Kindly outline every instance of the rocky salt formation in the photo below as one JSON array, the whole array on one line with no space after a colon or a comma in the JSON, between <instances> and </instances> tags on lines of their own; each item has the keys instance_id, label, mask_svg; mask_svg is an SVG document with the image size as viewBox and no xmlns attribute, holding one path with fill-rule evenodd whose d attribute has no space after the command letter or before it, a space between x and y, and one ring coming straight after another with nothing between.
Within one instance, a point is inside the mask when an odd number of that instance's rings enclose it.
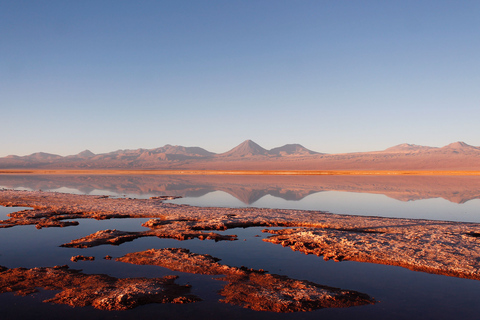
<instances>
[{"instance_id":1,"label":"rocky salt formation","mask_svg":"<svg viewBox=\"0 0 480 320\"><path fill-rule=\"evenodd\" d=\"M132 241L135 239L145 236L143 232L130 232L120 231L115 229L111 230L107 229L108 230L103 230L79 239L72 240L71 242L60 245L63 247L86 248L105 244L118 245L122 243Z\"/></svg>"},{"instance_id":2,"label":"rocky salt formation","mask_svg":"<svg viewBox=\"0 0 480 320\"><path fill-rule=\"evenodd\" d=\"M89 218L99 220L115 218L148 218L161 217L161 214L150 214L151 210L155 211L156 206L162 205L162 200L147 200L149 203L146 207L144 202L140 204L136 199L113 199L103 196L89 196L37 191L32 192L26 191L0 190L0 205L11 207L32 207L34 210L24 210L8 214L10 218L5 220L0 220L0 228L11 227L18 225L34 225L38 228L51 227L62 227L79 225L77 221L64 221L71 219Z\"/></svg>"},{"instance_id":3,"label":"rocky salt formation","mask_svg":"<svg viewBox=\"0 0 480 320\"><path fill-rule=\"evenodd\" d=\"M293 250L321 256L326 260L342 261L347 260L399 266L416 271L480 280L480 240L475 232L470 232L472 225L467 224L437 221L413 220L408 227L392 225L389 226L350 230L337 230L306 228L275 230L263 230L276 235L263 240L276 244L280 244Z\"/></svg>"},{"instance_id":4,"label":"rocky salt formation","mask_svg":"<svg viewBox=\"0 0 480 320\"><path fill-rule=\"evenodd\" d=\"M213 240L217 241L222 240L236 240L236 235L221 235L217 233L197 231L192 229L185 225L181 228L176 224L172 223L172 225L162 229L154 229L149 231L137 232L127 232L114 229L112 230L102 230L82 238L73 240L68 243L60 245L63 247L86 248L92 247L105 244L115 245L119 245L125 242L132 241L138 238L155 236L161 238L170 238L180 240L186 240L196 238L203 240Z\"/></svg>"},{"instance_id":5,"label":"rocky salt formation","mask_svg":"<svg viewBox=\"0 0 480 320\"><path fill-rule=\"evenodd\" d=\"M75 255L77 256L72 256L70 260L73 262L82 261L91 261L95 260L95 257L91 256Z\"/></svg>"},{"instance_id":6,"label":"rocky salt formation","mask_svg":"<svg viewBox=\"0 0 480 320\"><path fill-rule=\"evenodd\" d=\"M105 219L114 218L152 218L143 225L150 230L139 232L112 230L100 231L92 235L73 241L63 246L80 247L88 247L103 244L119 244L139 237L152 236L182 240L196 238L218 240L235 240L236 236L226 236L213 232L232 228L257 226L270 227L292 227L296 230L271 231L277 234L266 240L308 253L322 255L327 259L363 261L401 266L415 270L480 280L480 223L470 223L358 216L338 215L317 211L288 210L255 208L207 208L165 203L157 199L116 199L94 196L39 192L0 190L0 205L31 207L35 209L8 214L11 218L0 222L0 226L9 226L31 224L42 227L57 224L63 220L81 218Z\"/></svg>"},{"instance_id":7,"label":"rocky salt formation","mask_svg":"<svg viewBox=\"0 0 480 320\"><path fill-rule=\"evenodd\" d=\"M174 283L177 276L168 276L161 278L125 278L121 279L102 274L84 274L77 270L70 269L66 266L58 266L30 269L22 268L8 269L0 266L0 293L12 292L18 295L26 295L36 293L38 287L47 290L60 290L53 298L43 301L52 303L65 304L74 307L92 306L98 309L107 310L127 310L143 304L156 303L189 303L201 300L195 296L190 294L190 286L181 286Z\"/></svg>"},{"instance_id":8,"label":"rocky salt formation","mask_svg":"<svg viewBox=\"0 0 480 320\"><path fill-rule=\"evenodd\" d=\"M322 308L345 307L373 304L374 300L367 295L362 293L325 286L302 280L296 280L283 276L264 273L266 271L243 268L238 268L220 264L218 259L211 256L192 253L188 249L177 248L153 249L141 252L130 253L115 260L140 265L158 265L172 270L197 274L222 275L217 279L228 282L219 294L225 298L219 301L259 311L288 312L309 311Z\"/></svg>"}]
</instances>

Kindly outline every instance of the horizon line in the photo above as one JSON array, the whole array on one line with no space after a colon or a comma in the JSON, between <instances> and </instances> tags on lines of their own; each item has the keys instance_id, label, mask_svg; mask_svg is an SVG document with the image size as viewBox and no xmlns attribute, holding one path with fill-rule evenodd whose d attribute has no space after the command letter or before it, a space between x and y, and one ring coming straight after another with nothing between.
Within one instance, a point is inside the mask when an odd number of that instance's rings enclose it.
<instances>
[{"instance_id":1,"label":"horizon line","mask_svg":"<svg viewBox=\"0 0 480 320\"><path fill-rule=\"evenodd\" d=\"M476 170L347 170L254 170L151 170L147 169L143 170L137 170L127 169L123 170L117 169L88 169L84 170L78 169L33 169L29 170L21 169L0 169L0 175L16 175L20 174L25 175L95 175L316 175L320 176L324 175L342 175L363 176L368 175L372 176L376 175L381 176L480 176L480 171Z\"/></svg>"}]
</instances>

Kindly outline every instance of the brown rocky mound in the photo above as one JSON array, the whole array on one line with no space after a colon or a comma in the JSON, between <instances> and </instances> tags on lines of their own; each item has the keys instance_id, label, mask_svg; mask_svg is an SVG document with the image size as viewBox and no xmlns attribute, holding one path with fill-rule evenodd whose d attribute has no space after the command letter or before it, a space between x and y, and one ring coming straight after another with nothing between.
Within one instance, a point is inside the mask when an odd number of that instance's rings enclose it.
<instances>
[{"instance_id":1,"label":"brown rocky mound","mask_svg":"<svg viewBox=\"0 0 480 320\"><path fill-rule=\"evenodd\" d=\"M276 235L263 240L272 243L281 245L303 253L321 256L326 260L342 261L347 260L399 266L416 271L480 280L479 264L480 258L480 240L473 232L452 223L439 221L419 221L403 228L392 226L382 228L343 230L337 230L306 228L275 230L263 230Z\"/></svg>"},{"instance_id":2,"label":"brown rocky mound","mask_svg":"<svg viewBox=\"0 0 480 320\"><path fill-rule=\"evenodd\" d=\"M66 266L56 266L30 269L22 268L8 269L0 266L0 293L13 292L19 295L25 295L37 292L37 288L42 288L48 290L61 290L53 298L43 301L61 304L65 304L74 307L92 306L98 309L107 310L124 310L133 308L140 305L152 303L188 303L198 301L197 297L189 294L190 288L173 283L177 277L173 276L168 276L161 278L128 278L120 279L101 274L84 274L77 270L70 269Z\"/></svg>"},{"instance_id":3,"label":"brown rocky mound","mask_svg":"<svg viewBox=\"0 0 480 320\"><path fill-rule=\"evenodd\" d=\"M367 295L362 293L325 286L302 280L296 280L283 276L272 274L267 274L262 270L232 267L218 263L219 259L206 255L195 254L186 249L175 248L167 249L153 249L141 252L130 253L115 260L129 263L143 265L156 265L168 268L172 270L197 274L224 275L219 279L228 282L220 292L224 298L221 302L237 305L258 311L287 312L309 311L322 308L347 307L374 303L374 300Z\"/></svg>"}]
</instances>

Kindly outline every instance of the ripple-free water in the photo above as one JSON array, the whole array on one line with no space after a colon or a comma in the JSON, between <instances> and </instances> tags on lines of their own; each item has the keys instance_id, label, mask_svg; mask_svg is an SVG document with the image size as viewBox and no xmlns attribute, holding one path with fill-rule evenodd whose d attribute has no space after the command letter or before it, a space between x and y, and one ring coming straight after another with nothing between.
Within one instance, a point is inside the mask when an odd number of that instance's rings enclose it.
<instances>
[{"instance_id":1,"label":"ripple-free water","mask_svg":"<svg viewBox=\"0 0 480 320\"><path fill-rule=\"evenodd\" d=\"M423 219L468 222L480 222L480 199L475 199L462 203L454 203L441 198L426 199L407 201L402 201L378 194L331 191L320 192L309 195L302 199L295 201L267 195L252 203L246 204L229 194L222 191L215 191L199 197L187 197L168 201L172 203L185 204L196 206L229 207L250 207L307 210L316 210L339 214L401 218Z\"/></svg>"},{"instance_id":2,"label":"ripple-free water","mask_svg":"<svg viewBox=\"0 0 480 320\"><path fill-rule=\"evenodd\" d=\"M325 261L320 257L295 252L288 248L261 241L269 235L262 232L260 227L230 229L221 233L238 235L239 241L226 241L194 240L180 241L153 237L137 239L117 246L107 245L84 249L59 247L64 243L104 229L117 229L125 231L138 231L146 229L140 225L146 219L117 219L105 220L79 219L80 225L61 228L51 228L37 229L33 226L18 226L0 229L0 264L9 268L49 266L68 264L72 269L81 269L86 273L103 273L118 277L159 277L170 274L179 275L178 284L192 284L192 292L202 298L201 302L182 305L167 305L151 304L123 312L100 311L91 307L79 308L44 303L40 302L52 296L53 292L42 290L36 295L23 297L7 294L0 294L0 319L137 319L141 318L184 319L323 319L476 319L480 313L479 295L480 281L457 278L411 271L404 268L348 261L337 262ZM200 254L209 254L221 259L221 263L233 266L245 266L287 276L294 279L304 279L320 284L363 292L380 301L374 305L337 309L324 309L303 313L281 314L254 311L219 302L218 292L224 283L211 276L186 274L154 266L140 266L102 259L107 255L118 257L130 252L167 247L183 247ZM203 206L241 207L248 206L329 211L333 213L393 217L480 222L480 199L472 199L462 203L455 203L439 197L409 201L401 201L382 194L338 191L309 192L295 201L269 194L251 198L256 200L247 203L225 191L211 190L178 199L171 202ZM168 189L161 193L152 189L140 194L114 191L98 187L86 189L89 194L107 194L111 196L146 198L152 195L167 195ZM70 257L79 254L96 257L94 261L71 262ZM0 218L7 219L7 214L25 208L0 208ZM56 191L83 193L66 185L58 187Z\"/></svg>"}]
</instances>

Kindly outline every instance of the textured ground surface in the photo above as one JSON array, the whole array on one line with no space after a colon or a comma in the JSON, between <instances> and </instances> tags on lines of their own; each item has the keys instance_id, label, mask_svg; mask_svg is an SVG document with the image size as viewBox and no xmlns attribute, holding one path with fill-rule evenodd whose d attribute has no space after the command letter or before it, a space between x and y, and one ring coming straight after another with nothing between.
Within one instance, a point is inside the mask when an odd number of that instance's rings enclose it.
<instances>
[{"instance_id":1,"label":"textured ground surface","mask_svg":"<svg viewBox=\"0 0 480 320\"><path fill-rule=\"evenodd\" d=\"M65 304L74 307L92 306L98 309L107 310L124 310L133 308L139 305L151 303L188 303L197 301L200 299L190 294L189 286L181 286L174 283L176 276L168 276L161 278L126 278L120 279L101 274L84 274L77 270L69 269L67 265L49 268L36 268L30 269L22 268L8 269L0 266L0 293L11 292L21 295L31 294L37 292L37 288L60 291L52 298L45 301L60 304Z\"/></svg>"},{"instance_id":2,"label":"textured ground surface","mask_svg":"<svg viewBox=\"0 0 480 320\"><path fill-rule=\"evenodd\" d=\"M141 232L132 232L107 229L63 245L75 247L86 247L104 244L117 244L145 236L156 236L182 240L197 237L201 239L226 240L234 240L235 237L216 234L214 231L238 227L261 226L270 227L294 227L294 229L271 231L274 235L265 241L281 244L306 253L321 255L326 259L361 261L402 266L410 269L473 279L480 279L480 224L407 219L338 215L315 211L286 210L251 208L205 208L163 203L160 199L116 199L105 197L54 193L2 190L0 194L0 205L31 207L35 209L10 214L11 218L0 222L0 226L7 227L30 224L35 225L39 228L45 227L74 225L78 222L67 220L81 218L105 219L125 217L138 218L152 218L143 225L149 228Z\"/></svg>"},{"instance_id":3,"label":"textured ground surface","mask_svg":"<svg viewBox=\"0 0 480 320\"><path fill-rule=\"evenodd\" d=\"M219 279L228 282L219 294L225 298L220 301L259 311L288 312L309 311L320 308L347 307L374 303L374 300L367 295L362 293L319 285L311 282L291 279L287 277L273 274L267 274L262 270L232 267L218 263L218 259L208 255L201 255L193 253L186 249L174 248L153 250L131 253L115 260L134 264L147 265L156 265L168 268L172 270L197 274L224 275Z\"/></svg>"}]
</instances>

